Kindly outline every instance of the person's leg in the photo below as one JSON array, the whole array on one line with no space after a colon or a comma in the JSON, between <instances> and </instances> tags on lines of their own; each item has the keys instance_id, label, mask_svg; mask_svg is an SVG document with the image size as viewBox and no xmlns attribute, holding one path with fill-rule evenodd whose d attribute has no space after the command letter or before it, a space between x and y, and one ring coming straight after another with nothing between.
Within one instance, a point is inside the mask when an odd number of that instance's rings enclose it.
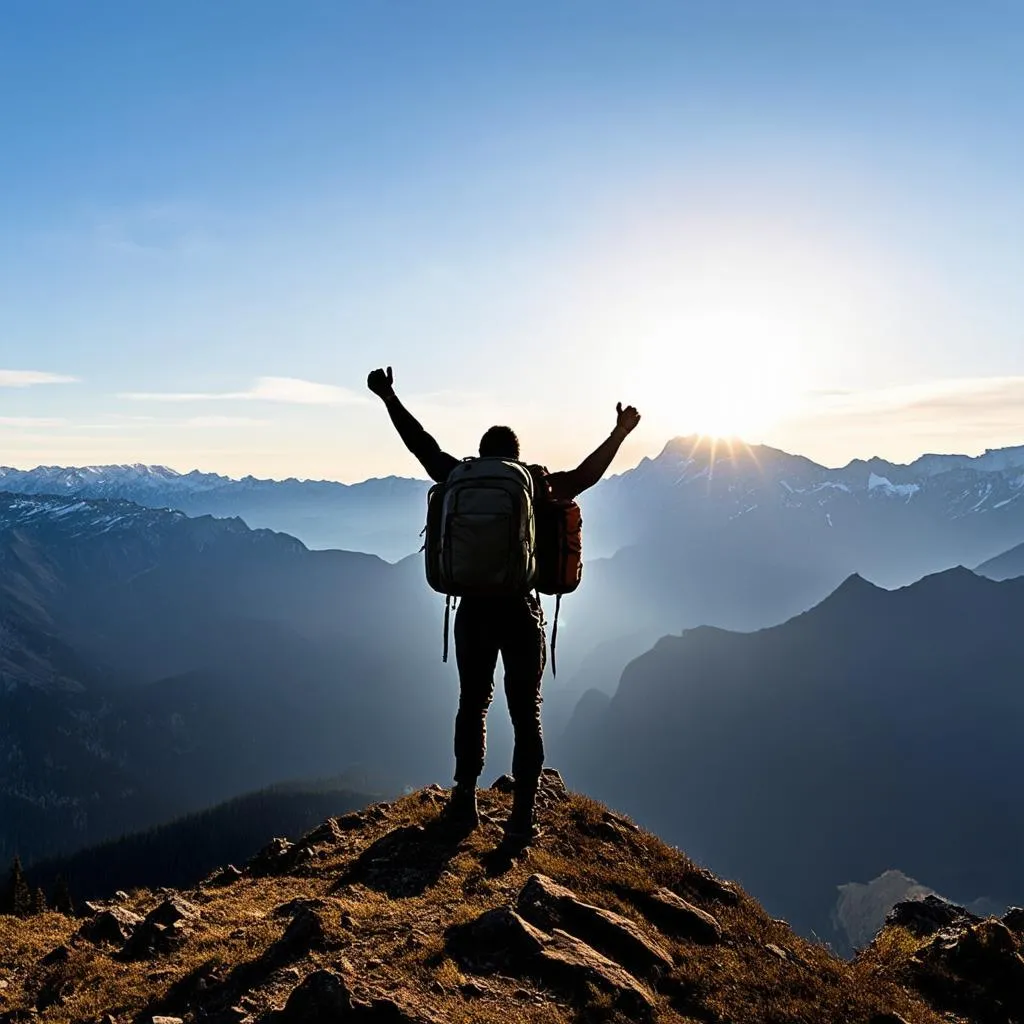
<instances>
[{"instance_id":1,"label":"person's leg","mask_svg":"<svg viewBox=\"0 0 1024 1024\"><path fill-rule=\"evenodd\" d=\"M475 793L477 780L483 768L486 742L485 719L493 695L494 675L499 649L495 618L487 603L478 599L465 599L459 603L454 629L456 656L460 681L460 697L455 726L454 752L456 764L453 809L475 819Z\"/></svg>"},{"instance_id":2,"label":"person's leg","mask_svg":"<svg viewBox=\"0 0 1024 1024\"><path fill-rule=\"evenodd\" d=\"M541 721L541 683L546 661L546 646L543 616L539 601L531 595L511 607L504 619L501 637L501 651L505 669L504 687L514 733L513 775L515 783L512 814L507 825L509 835L528 837L532 834L534 805L544 759L544 751Z\"/></svg>"}]
</instances>

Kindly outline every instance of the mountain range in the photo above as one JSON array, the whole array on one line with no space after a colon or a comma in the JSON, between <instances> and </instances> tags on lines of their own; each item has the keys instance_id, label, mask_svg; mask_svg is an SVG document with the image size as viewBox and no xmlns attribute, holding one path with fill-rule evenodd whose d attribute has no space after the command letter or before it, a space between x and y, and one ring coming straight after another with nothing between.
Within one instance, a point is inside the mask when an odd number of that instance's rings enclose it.
<instances>
[{"instance_id":1,"label":"mountain range","mask_svg":"<svg viewBox=\"0 0 1024 1024\"><path fill-rule=\"evenodd\" d=\"M980 456L926 455L905 466L874 458L833 469L770 447L683 437L670 440L659 455L604 481L584 496L586 585L564 605L561 660L564 678L570 679L600 643L610 691L626 663L639 652L635 642L703 623L746 630L779 623L819 602L853 572L886 586L899 586L955 565L976 566L1024 542L1024 446L989 451ZM249 527L286 531L312 548L331 547L370 552L395 561L417 550L424 517L426 482L395 477L349 485L321 481L230 479L221 475L137 465L75 468L0 469L0 489L21 493L129 500L141 505L243 519ZM579 676L567 687L577 699L589 685Z\"/></svg>"},{"instance_id":2,"label":"mountain range","mask_svg":"<svg viewBox=\"0 0 1024 1024\"><path fill-rule=\"evenodd\" d=\"M836 887L899 869L958 899L1011 901L1016 891L1008 854L987 862L968 846L944 841L934 863L915 845L915 830L893 823L893 793L969 831L997 825L1003 781L1019 768L1001 741L976 749L967 742L1020 724L1008 666L1020 611L1015 584L996 584L950 565L994 565L1024 539L1024 448L979 456L927 456L905 468L872 460L833 471L779 451L675 439L660 454L584 495L586 550L614 552L588 561L583 588L563 603L558 681L546 683L548 747L577 783L611 798L676 841L723 864L806 931L826 932ZM118 470L6 472L3 485L74 493L0 493L0 856L49 857L187 813L285 778L333 775L357 765L385 778L387 789L449 775L455 667L440 665L440 600L426 589L417 557L391 564L372 554L310 550L301 540L245 523L82 492L121 487L156 506L172 495L216 493L229 505L247 482L123 466ZM498 714L490 731L492 765L508 763L508 725ZM956 781L946 737L962 728L970 772ZM766 841L780 852L751 865L743 851ZM1013 813L1005 822L1007 849L1020 852ZM279 486L309 497L320 485L288 480ZM919 584L890 593L864 579L897 586L937 571ZM942 779L936 796L913 788L929 777ZM368 497L372 482L331 493ZM815 815L828 824L828 842L815 834ZM273 508L277 484L258 481ZM710 775L716 782L695 796L692 787ZM816 859L806 872L797 868L811 849ZM985 793L969 812L965 793ZM870 800L854 789L864 775Z\"/></svg>"},{"instance_id":3,"label":"mountain range","mask_svg":"<svg viewBox=\"0 0 1024 1024\"><path fill-rule=\"evenodd\" d=\"M455 683L440 663L440 617L413 564L393 565L367 554L309 550L292 536L250 529L238 519L197 518L120 501L0 495L0 858L19 851L25 859L67 851L288 778L325 777L371 763L392 784L449 774L448 742L455 699Z\"/></svg>"},{"instance_id":4,"label":"mountain range","mask_svg":"<svg viewBox=\"0 0 1024 1024\"><path fill-rule=\"evenodd\" d=\"M888 591L853 575L824 602L781 625L745 634L705 626L664 638L628 666L613 697L583 699L556 753L573 784L619 805L665 837L733 875L804 933L830 934L829 915L840 883L869 881L894 868L959 899L987 898L1002 906L1024 900L1024 812L1017 783L1024 769L1024 689L1020 684L1020 625L1024 618L1024 578L997 583L961 568L930 576L906 588Z\"/></svg>"},{"instance_id":5,"label":"mountain range","mask_svg":"<svg viewBox=\"0 0 1024 1024\"><path fill-rule=\"evenodd\" d=\"M147 507L176 509L194 516L240 517L253 529L264 528L296 536L313 549L335 548L373 553L393 562L417 550L425 514L426 482L396 476L349 485L332 481L268 480L248 476L237 480L215 473L195 471L180 473L166 467L137 464L78 467L41 466L27 471L0 466L0 491L33 495L127 500Z\"/></svg>"}]
</instances>

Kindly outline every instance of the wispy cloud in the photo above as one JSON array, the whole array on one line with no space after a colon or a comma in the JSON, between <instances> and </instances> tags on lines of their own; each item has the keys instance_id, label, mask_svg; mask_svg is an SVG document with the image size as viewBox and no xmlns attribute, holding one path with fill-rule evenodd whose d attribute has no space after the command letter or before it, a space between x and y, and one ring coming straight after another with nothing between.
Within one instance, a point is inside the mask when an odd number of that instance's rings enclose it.
<instances>
[{"instance_id":1,"label":"wispy cloud","mask_svg":"<svg viewBox=\"0 0 1024 1024\"><path fill-rule=\"evenodd\" d=\"M926 452L953 452L976 453L986 449L1024 444L1024 376L943 378L914 384L817 396L777 425L766 441L839 466L851 458L879 455L895 460L909 461Z\"/></svg>"},{"instance_id":2,"label":"wispy cloud","mask_svg":"<svg viewBox=\"0 0 1024 1024\"><path fill-rule=\"evenodd\" d=\"M836 392L826 396L816 411L843 416L860 414L905 416L912 419L927 419L938 416L944 420L1011 419L1024 426L1024 376L946 379L865 391Z\"/></svg>"},{"instance_id":3,"label":"wispy cloud","mask_svg":"<svg viewBox=\"0 0 1024 1024\"><path fill-rule=\"evenodd\" d=\"M0 427L29 428L60 427L66 424L66 420L58 418L12 417L0 416Z\"/></svg>"},{"instance_id":4,"label":"wispy cloud","mask_svg":"<svg viewBox=\"0 0 1024 1024\"><path fill-rule=\"evenodd\" d=\"M264 419L249 417L210 415L189 418L184 423L185 427L204 429L237 428L269 425L271 421Z\"/></svg>"},{"instance_id":5,"label":"wispy cloud","mask_svg":"<svg viewBox=\"0 0 1024 1024\"><path fill-rule=\"evenodd\" d=\"M78 379L72 376L32 370L20 370L0 369L0 387L7 388L25 388L40 385L74 383Z\"/></svg>"},{"instance_id":6,"label":"wispy cloud","mask_svg":"<svg viewBox=\"0 0 1024 1024\"><path fill-rule=\"evenodd\" d=\"M138 392L124 393L120 397L134 401L145 401L177 403L223 401L258 401L304 405L339 405L362 404L368 401L363 395L346 388L289 377L259 377L247 390L231 392Z\"/></svg>"}]
</instances>

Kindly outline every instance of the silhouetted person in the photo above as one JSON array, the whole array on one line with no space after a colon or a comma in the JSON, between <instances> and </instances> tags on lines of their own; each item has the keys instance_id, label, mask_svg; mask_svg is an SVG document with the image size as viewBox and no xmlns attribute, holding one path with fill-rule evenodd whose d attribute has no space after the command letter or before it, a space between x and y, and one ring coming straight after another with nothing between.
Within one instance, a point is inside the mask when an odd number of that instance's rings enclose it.
<instances>
[{"instance_id":1,"label":"silhouetted person","mask_svg":"<svg viewBox=\"0 0 1024 1024\"><path fill-rule=\"evenodd\" d=\"M499 652L505 669L504 688L514 732L513 776L515 783L512 813L505 829L510 839L528 841L533 833L534 805L544 758L541 722L541 681L547 658L543 616L539 600L530 591L519 594L494 596L466 596L459 602L455 625L455 648L460 681L460 697L455 729L455 785L446 814L470 828L477 824L476 786L485 758L485 717L493 696L494 676ZM396 430L433 481L444 482L460 460L447 453L400 402L394 391L391 367L370 372L367 386L384 401ZM540 473L552 499L572 499L601 480L625 438L641 420L635 407L618 404L616 425L607 439L574 470L547 474L541 467L531 467L531 473ZM520 446L515 432L506 426L493 426L484 433L479 445L479 456L520 460Z\"/></svg>"}]
</instances>

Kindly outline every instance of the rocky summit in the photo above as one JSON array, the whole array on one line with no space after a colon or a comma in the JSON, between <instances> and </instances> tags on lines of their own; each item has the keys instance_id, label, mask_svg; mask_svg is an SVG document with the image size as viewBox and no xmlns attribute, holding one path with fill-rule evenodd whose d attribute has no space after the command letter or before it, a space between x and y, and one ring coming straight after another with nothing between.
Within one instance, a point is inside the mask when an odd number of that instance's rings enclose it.
<instances>
[{"instance_id":1,"label":"rocky summit","mask_svg":"<svg viewBox=\"0 0 1024 1024\"><path fill-rule=\"evenodd\" d=\"M1016 984L1021 967L1017 922L984 921L928 906L891 924L866 954L852 964L799 937L742 891L597 802L566 790L557 772L547 771L542 789L539 834L528 849L504 847L501 826L511 807L507 778L481 793L481 827L467 835L441 814L448 794L436 786L326 822L295 842L275 838L243 865L225 865L187 891L139 890L79 908L78 918L49 913L25 919L0 916L0 1022L44 1021L71 1024L419 1024L511 1022L610 1024L621 1021L923 1024L972 1019L949 993L958 972L995 970L1006 985ZM989 1021L1020 1021L995 999Z\"/></svg>"}]
</instances>

